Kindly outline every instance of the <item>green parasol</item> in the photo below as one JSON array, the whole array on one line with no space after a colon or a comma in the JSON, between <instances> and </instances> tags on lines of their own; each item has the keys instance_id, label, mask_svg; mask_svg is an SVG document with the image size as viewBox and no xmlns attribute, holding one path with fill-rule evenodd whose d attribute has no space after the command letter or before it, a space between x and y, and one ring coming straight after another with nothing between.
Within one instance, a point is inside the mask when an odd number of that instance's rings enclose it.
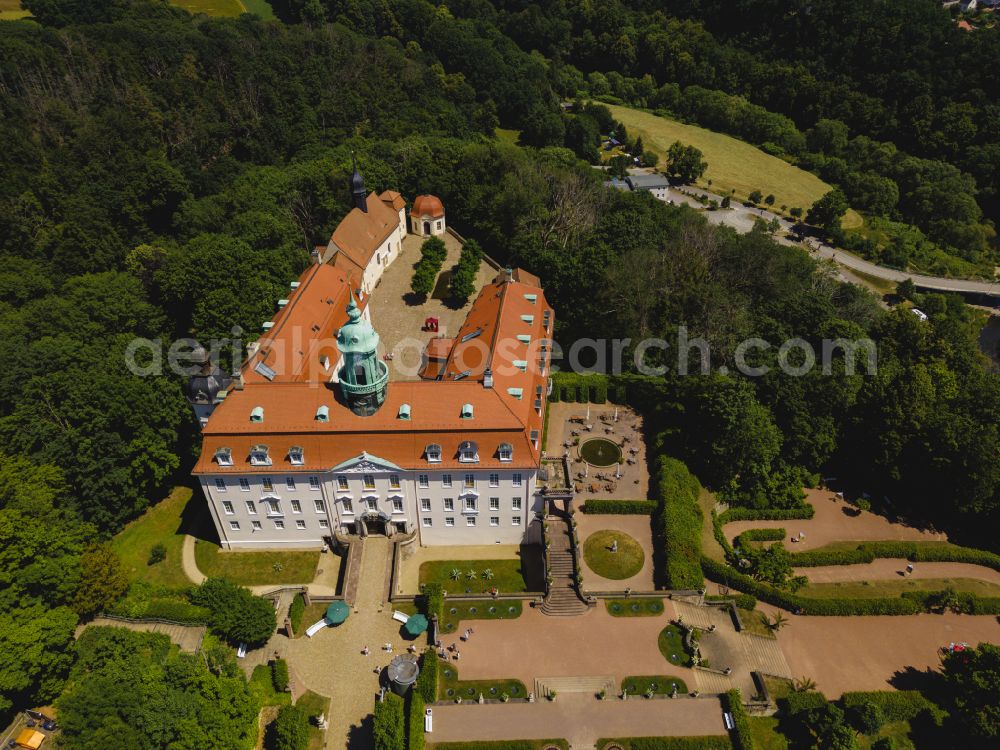
<instances>
[{"instance_id":1,"label":"green parasol","mask_svg":"<svg viewBox=\"0 0 1000 750\"><path fill-rule=\"evenodd\" d=\"M416 636L427 630L428 626L428 619L422 614L415 614L408 619L404 626L404 630L411 636Z\"/></svg>"},{"instance_id":2,"label":"green parasol","mask_svg":"<svg viewBox=\"0 0 1000 750\"><path fill-rule=\"evenodd\" d=\"M347 604L339 599L331 603L327 609L325 615L326 621L331 625L337 625L343 623L349 616L350 610Z\"/></svg>"}]
</instances>

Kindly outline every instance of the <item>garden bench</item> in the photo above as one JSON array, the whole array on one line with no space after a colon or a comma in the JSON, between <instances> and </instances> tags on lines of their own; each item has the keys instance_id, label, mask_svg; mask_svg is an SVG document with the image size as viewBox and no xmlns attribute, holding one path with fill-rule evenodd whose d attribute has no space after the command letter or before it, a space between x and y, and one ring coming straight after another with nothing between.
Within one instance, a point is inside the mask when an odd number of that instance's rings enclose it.
<instances>
[{"instance_id":1,"label":"garden bench","mask_svg":"<svg viewBox=\"0 0 1000 750\"><path fill-rule=\"evenodd\" d=\"M402 612L397 610L393 612L392 619L396 620L404 624L409 620L409 616Z\"/></svg>"}]
</instances>

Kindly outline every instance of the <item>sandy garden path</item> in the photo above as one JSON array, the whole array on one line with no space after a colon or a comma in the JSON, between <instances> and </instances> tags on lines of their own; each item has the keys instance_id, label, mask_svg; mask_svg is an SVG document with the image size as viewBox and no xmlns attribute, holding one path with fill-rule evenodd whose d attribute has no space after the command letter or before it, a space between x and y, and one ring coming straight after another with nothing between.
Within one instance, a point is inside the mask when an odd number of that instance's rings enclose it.
<instances>
[{"instance_id":1,"label":"sandy garden path","mask_svg":"<svg viewBox=\"0 0 1000 750\"><path fill-rule=\"evenodd\" d=\"M793 538L803 531L805 538L793 544L786 540L786 545L792 552L804 549L814 549L832 542L849 541L905 540L912 541L948 541L945 534L892 522L882 516L869 512L863 512L855 516L853 507L829 491L806 489L807 501L816 509L814 518L805 520L761 521L741 521L725 524L724 529L725 536L730 540L747 529L760 528L785 528Z\"/></svg>"},{"instance_id":2,"label":"sandy garden path","mask_svg":"<svg viewBox=\"0 0 1000 750\"><path fill-rule=\"evenodd\" d=\"M910 562L904 559L887 559L877 559L871 563L836 566L824 566L795 568L795 575L803 575L809 578L811 583L825 583L904 579L901 574ZM937 562L919 562L914 564L914 570L907 578L924 579L967 578L981 580L1000 585L1000 572L983 566L965 563Z\"/></svg>"}]
</instances>

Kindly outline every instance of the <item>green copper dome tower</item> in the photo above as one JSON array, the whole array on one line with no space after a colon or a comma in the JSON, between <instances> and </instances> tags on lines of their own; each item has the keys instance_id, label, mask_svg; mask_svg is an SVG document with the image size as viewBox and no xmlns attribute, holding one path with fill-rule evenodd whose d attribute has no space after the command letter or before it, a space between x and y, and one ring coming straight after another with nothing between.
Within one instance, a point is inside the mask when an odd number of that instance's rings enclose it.
<instances>
[{"instance_id":1,"label":"green copper dome tower","mask_svg":"<svg viewBox=\"0 0 1000 750\"><path fill-rule=\"evenodd\" d=\"M339 373L339 385L344 399L353 412L361 416L369 416L375 413L385 400L388 381L388 366L377 356L379 337L371 324L364 320L352 294L347 311L349 320L337 333L337 345L344 358L344 363Z\"/></svg>"}]
</instances>

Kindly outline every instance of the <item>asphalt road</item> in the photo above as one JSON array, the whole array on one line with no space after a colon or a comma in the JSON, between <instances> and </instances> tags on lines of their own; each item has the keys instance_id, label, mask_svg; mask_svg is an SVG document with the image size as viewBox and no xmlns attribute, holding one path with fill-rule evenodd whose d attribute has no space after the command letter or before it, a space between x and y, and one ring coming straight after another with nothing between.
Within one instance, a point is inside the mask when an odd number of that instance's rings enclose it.
<instances>
[{"instance_id":1,"label":"asphalt road","mask_svg":"<svg viewBox=\"0 0 1000 750\"><path fill-rule=\"evenodd\" d=\"M784 245L804 247L815 257L829 259L848 269L894 283L908 279L912 280L918 287L931 290L991 295L1000 299L1000 283L996 282L936 277L890 269L868 261L844 250L825 244L814 238L806 238L801 242L779 235L775 239ZM682 190L670 189L670 199L677 203L684 203L702 211L708 221L714 224L730 226L740 232L749 232L758 218L768 221L777 217L783 232L791 232L793 223L766 210L749 208L741 204L735 205L728 209L706 210L702 204L690 197L690 193L705 195L720 202L723 198L699 189Z\"/></svg>"}]
</instances>

